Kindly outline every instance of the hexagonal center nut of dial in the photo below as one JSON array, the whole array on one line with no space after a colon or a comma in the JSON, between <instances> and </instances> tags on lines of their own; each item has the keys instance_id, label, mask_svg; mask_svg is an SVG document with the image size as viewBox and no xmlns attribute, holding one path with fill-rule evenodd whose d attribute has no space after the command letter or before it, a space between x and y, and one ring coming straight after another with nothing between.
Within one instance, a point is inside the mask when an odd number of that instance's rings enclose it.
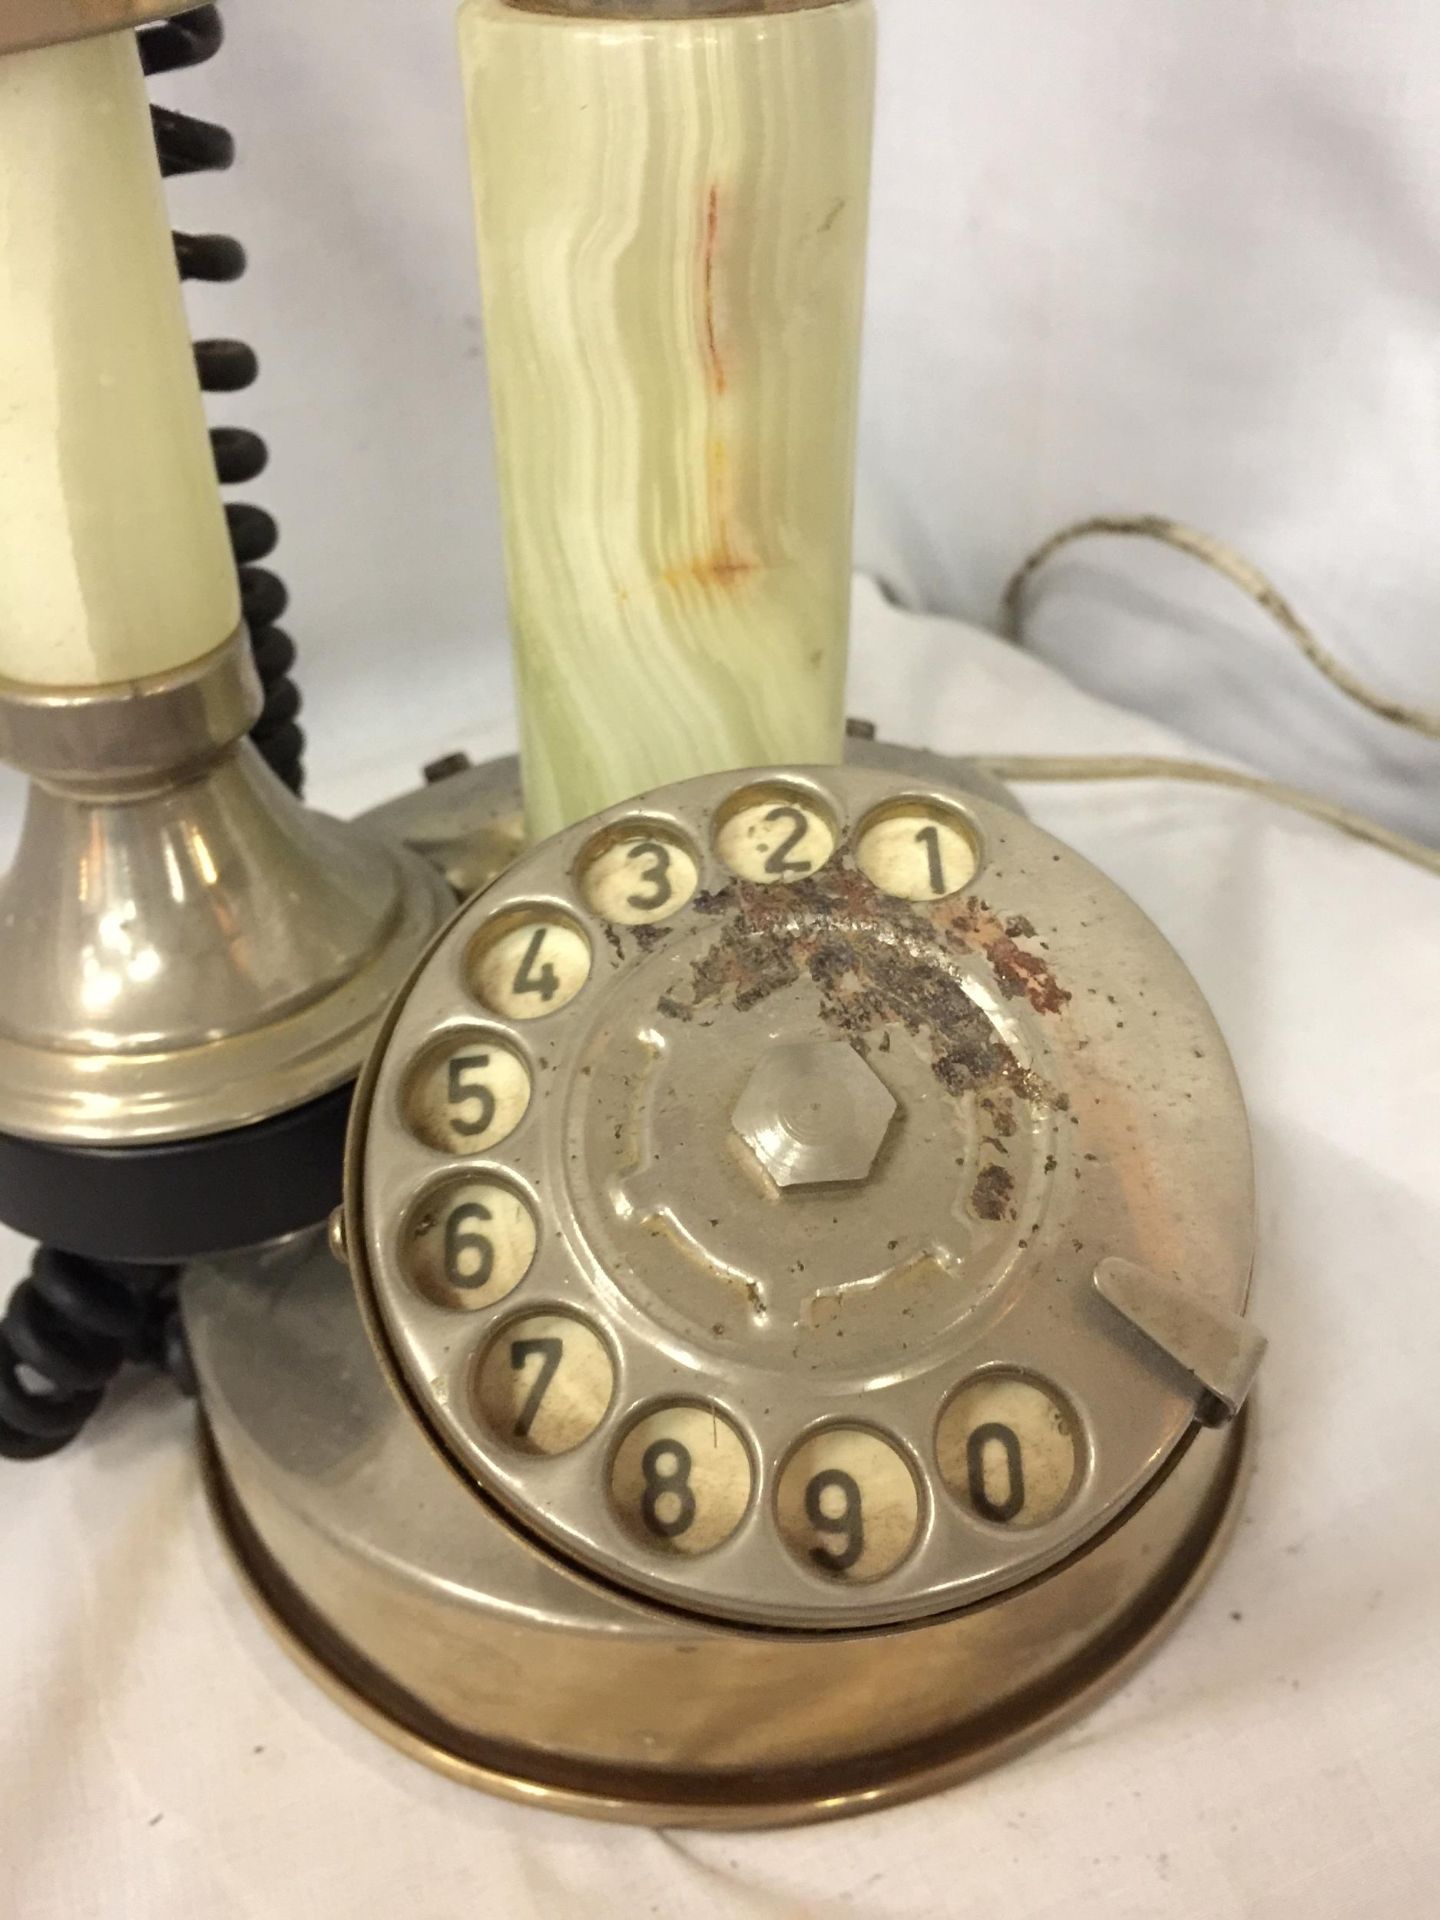
<instances>
[{"instance_id":1,"label":"hexagonal center nut of dial","mask_svg":"<svg viewBox=\"0 0 1440 1920\"><path fill-rule=\"evenodd\" d=\"M878 1076L849 1044L839 1039L773 1043L754 1069L733 1112L733 1126L777 1185L786 1188L825 1183L860 1182L868 1178L897 1111L897 1102Z\"/></svg>"}]
</instances>

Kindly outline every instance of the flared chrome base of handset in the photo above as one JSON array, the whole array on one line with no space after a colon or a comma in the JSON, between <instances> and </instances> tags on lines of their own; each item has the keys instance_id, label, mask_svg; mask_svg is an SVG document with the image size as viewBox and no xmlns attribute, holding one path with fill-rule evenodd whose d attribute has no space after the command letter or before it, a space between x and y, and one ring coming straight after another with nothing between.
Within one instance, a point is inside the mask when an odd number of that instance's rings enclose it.
<instances>
[{"instance_id":1,"label":"flared chrome base of handset","mask_svg":"<svg viewBox=\"0 0 1440 1920\"><path fill-rule=\"evenodd\" d=\"M382 1012L454 898L432 865L373 829L334 821L301 805L270 771L246 736L261 708L261 693L244 630L188 668L100 690L39 689L0 683L0 756L32 780L18 850L0 892L0 1132L65 1146L130 1147L247 1127L328 1093L357 1076Z\"/></svg>"}]
</instances>

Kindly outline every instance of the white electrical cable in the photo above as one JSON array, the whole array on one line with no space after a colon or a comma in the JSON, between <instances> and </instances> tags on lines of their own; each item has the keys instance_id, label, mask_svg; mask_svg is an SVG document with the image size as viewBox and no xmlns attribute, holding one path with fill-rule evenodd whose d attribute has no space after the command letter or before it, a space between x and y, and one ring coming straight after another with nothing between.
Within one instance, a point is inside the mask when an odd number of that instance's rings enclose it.
<instances>
[{"instance_id":1,"label":"white electrical cable","mask_svg":"<svg viewBox=\"0 0 1440 1920\"><path fill-rule=\"evenodd\" d=\"M1278 590L1259 569L1221 541L1163 516L1101 515L1068 525L1033 551L1011 577L1002 600L1003 631L1019 644L1024 644L1022 604L1025 588L1036 572L1061 549L1084 538L1105 535L1149 538L1191 555L1224 576L1269 613L1313 667L1344 694L1383 720L1440 741L1440 712L1403 704L1375 693L1324 648ZM1311 817L1440 876L1440 850L1394 831L1367 816L1297 788L1214 763L1161 756L1077 756L1025 755L987 757L981 764L1000 780L1073 782L1133 779L1181 780L1225 786L1261 797Z\"/></svg>"},{"instance_id":2,"label":"white electrical cable","mask_svg":"<svg viewBox=\"0 0 1440 1920\"><path fill-rule=\"evenodd\" d=\"M988 773L1005 782L1045 781L1062 782L1130 780L1177 780L1220 785L1256 795L1309 816L1440 876L1440 851L1394 831L1367 816L1282 783L1212 763L1160 756L1020 756L984 757L977 762Z\"/></svg>"}]
</instances>

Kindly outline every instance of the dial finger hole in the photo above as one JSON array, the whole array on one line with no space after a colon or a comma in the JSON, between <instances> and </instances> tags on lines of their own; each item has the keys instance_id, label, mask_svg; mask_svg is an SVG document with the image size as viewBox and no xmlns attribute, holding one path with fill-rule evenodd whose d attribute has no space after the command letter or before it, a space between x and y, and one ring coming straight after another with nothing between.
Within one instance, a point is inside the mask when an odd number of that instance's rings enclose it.
<instances>
[{"instance_id":1,"label":"dial finger hole","mask_svg":"<svg viewBox=\"0 0 1440 1920\"><path fill-rule=\"evenodd\" d=\"M534 1020L559 1010L577 997L589 978L592 960L589 942L578 926L554 913L523 909L498 919L479 934L470 953L470 979L479 1000L494 1012L518 1020Z\"/></svg>"},{"instance_id":2,"label":"dial finger hole","mask_svg":"<svg viewBox=\"0 0 1440 1920\"><path fill-rule=\"evenodd\" d=\"M652 925L671 917L691 901L699 881L699 864L693 849L670 827L640 820L628 822L594 840L582 856L579 869L582 894L592 910L612 923L631 926Z\"/></svg>"},{"instance_id":3,"label":"dial finger hole","mask_svg":"<svg viewBox=\"0 0 1440 1920\"><path fill-rule=\"evenodd\" d=\"M495 1179L475 1177L450 1181L433 1189L414 1207L403 1235L402 1266L413 1287L438 1305L464 1311L486 1309L504 1299L518 1287L533 1263L536 1247L536 1226L529 1205L514 1189Z\"/></svg>"},{"instance_id":4,"label":"dial finger hole","mask_svg":"<svg viewBox=\"0 0 1440 1920\"><path fill-rule=\"evenodd\" d=\"M572 1315L536 1314L509 1322L487 1347L478 1372L476 1396L481 1417L498 1439L521 1452L555 1457L574 1450L592 1435L604 1419L614 1392L615 1371L608 1347L595 1331Z\"/></svg>"},{"instance_id":5,"label":"dial finger hole","mask_svg":"<svg viewBox=\"0 0 1440 1920\"><path fill-rule=\"evenodd\" d=\"M840 1582L859 1583L877 1580L894 1571L909 1555L919 1531L920 1501L915 1477L900 1450L867 1428L831 1427L811 1435L794 1451L781 1474L776 1497L776 1520L782 1538L792 1554L810 1569Z\"/></svg>"},{"instance_id":6,"label":"dial finger hole","mask_svg":"<svg viewBox=\"0 0 1440 1920\"><path fill-rule=\"evenodd\" d=\"M714 835L717 856L740 878L760 884L794 882L817 872L830 861L836 846L836 828L827 810L811 795L799 789L773 786L748 789L736 796L722 812Z\"/></svg>"},{"instance_id":7,"label":"dial finger hole","mask_svg":"<svg viewBox=\"0 0 1440 1920\"><path fill-rule=\"evenodd\" d=\"M656 1552L694 1556L713 1550L733 1534L748 1508L754 1481L749 1451L732 1424L711 1407L679 1404L657 1409L631 1427L616 1453L610 1476L611 1501L620 1520L632 1536Z\"/></svg>"},{"instance_id":8,"label":"dial finger hole","mask_svg":"<svg viewBox=\"0 0 1440 1920\"><path fill-rule=\"evenodd\" d=\"M992 1525L1020 1529L1038 1527L1056 1518L1071 1502L1079 1484L1082 1462L1077 1418L1058 1395L1027 1377L1001 1373L981 1376L960 1389L943 1412L936 1431L936 1455L941 1476L948 1488L974 1516Z\"/></svg>"},{"instance_id":9,"label":"dial finger hole","mask_svg":"<svg viewBox=\"0 0 1440 1920\"><path fill-rule=\"evenodd\" d=\"M411 1071L405 1098L406 1118L413 1133L427 1145L446 1154L465 1155L486 1152L510 1136L526 1114L531 1094L530 1073L521 1058L509 1048L480 1032L453 1036L424 1056Z\"/></svg>"},{"instance_id":10,"label":"dial finger hole","mask_svg":"<svg viewBox=\"0 0 1440 1920\"><path fill-rule=\"evenodd\" d=\"M889 896L912 902L933 901L953 895L971 884L979 870L980 858L974 835L963 815L956 809L929 801L905 800L890 804L867 817L857 838L856 858L864 874Z\"/></svg>"}]
</instances>

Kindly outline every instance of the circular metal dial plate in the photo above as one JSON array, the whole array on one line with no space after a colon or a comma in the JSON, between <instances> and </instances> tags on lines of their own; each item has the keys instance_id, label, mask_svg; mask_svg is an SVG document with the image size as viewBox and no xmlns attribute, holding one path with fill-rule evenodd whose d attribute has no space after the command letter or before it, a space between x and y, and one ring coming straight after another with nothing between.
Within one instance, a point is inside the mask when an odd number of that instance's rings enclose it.
<instances>
[{"instance_id":1,"label":"circular metal dial plate","mask_svg":"<svg viewBox=\"0 0 1440 1920\"><path fill-rule=\"evenodd\" d=\"M756 1624L834 1629L933 1614L1000 1592L1060 1562L1122 1512L1162 1468L1195 1419L1196 1384L1095 1291L1096 1265L1117 1258L1163 1273L1219 1309L1244 1308L1253 1248L1250 1154L1243 1108L1223 1043L1193 980L1137 906L1078 856L1003 808L871 769L710 776L640 798L534 848L458 914L403 995L359 1100L349 1167L352 1257L383 1353L446 1451L519 1520L606 1577L693 1610Z\"/></svg>"}]
</instances>

